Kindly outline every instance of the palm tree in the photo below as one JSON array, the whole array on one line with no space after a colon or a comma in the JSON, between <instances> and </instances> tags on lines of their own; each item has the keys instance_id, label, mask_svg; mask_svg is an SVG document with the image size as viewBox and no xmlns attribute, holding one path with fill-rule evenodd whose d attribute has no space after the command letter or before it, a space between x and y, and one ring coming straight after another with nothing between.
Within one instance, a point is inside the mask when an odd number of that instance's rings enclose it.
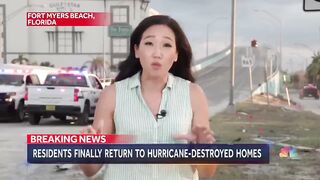
<instances>
[{"instance_id":1,"label":"palm tree","mask_svg":"<svg viewBox=\"0 0 320 180\"><path fill-rule=\"evenodd\" d=\"M103 78L109 74L110 72L110 63L108 61L104 61L102 57L97 57L92 60L86 61L85 61L81 67L81 70L87 70L91 73L97 75L97 77L102 78Z\"/></svg>"},{"instance_id":2,"label":"palm tree","mask_svg":"<svg viewBox=\"0 0 320 180\"><path fill-rule=\"evenodd\" d=\"M319 51L312 56L313 61L312 62L307 68L307 74L306 74L308 79L310 83L316 83L319 89L320 85L320 77L319 79L320 73L320 51Z\"/></svg>"},{"instance_id":3,"label":"palm tree","mask_svg":"<svg viewBox=\"0 0 320 180\"><path fill-rule=\"evenodd\" d=\"M20 54L20 55L17 56L19 57L14 59L10 62L13 64L19 64L28 65L30 61L29 60L29 59L22 57L24 56Z\"/></svg>"},{"instance_id":4,"label":"palm tree","mask_svg":"<svg viewBox=\"0 0 320 180\"><path fill-rule=\"evenodd\" d=\"M94 59L93 60L89 69L90 72L97 75L100 79L101 78L104 76L104 63L102 58L98 57Z\"/></svg>"}]
</instances>

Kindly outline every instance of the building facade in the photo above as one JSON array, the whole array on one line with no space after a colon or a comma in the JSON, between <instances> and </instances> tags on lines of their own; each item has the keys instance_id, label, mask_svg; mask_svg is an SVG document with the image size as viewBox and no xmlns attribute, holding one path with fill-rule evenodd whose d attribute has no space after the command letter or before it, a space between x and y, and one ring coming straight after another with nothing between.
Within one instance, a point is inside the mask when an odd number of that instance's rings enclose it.
<instances>
[{"instance_id":1,"label":"building facade","mask_svg":"<svg viewBox=\"0 0 320 180\"><path fill-rule=\"evenodd\" d=\"M129 37L133 29L141 20L149 15L149 0L76 0L72 1L68 0L27 0L23 1L13 0L0 0L0 32L3 36L0 36L1 63L10 63L14 60L27 59L28 63L39 64L43 62L49 62L56 67L74 67L89 66L96 58L104 61L103 67L116 67L118 63L127 57L129 50ZM110 13L111 26L26 26L26 12L105 12Z\"/></svg>"}]
</instances>

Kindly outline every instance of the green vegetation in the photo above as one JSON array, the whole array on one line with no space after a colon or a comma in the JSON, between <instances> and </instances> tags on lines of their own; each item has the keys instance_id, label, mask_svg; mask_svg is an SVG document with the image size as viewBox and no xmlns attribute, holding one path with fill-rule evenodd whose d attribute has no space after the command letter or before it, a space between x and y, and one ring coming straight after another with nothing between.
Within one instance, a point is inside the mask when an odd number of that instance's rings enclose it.
<instances>
[{"instance_id":1,"label":"green vegetation","mask_svg":"<svg viewBox=\"0 0 320 180\"><path fill-rule=\"evenodd\" d=\"M319 87L320 83L320 51L319 51L313 55L312 59L313 59L312 63L308 66L306 72L307 70L306 74L309 81L310 82L314 83L318 85L319 88L320 86Z\"/></svg>"}]
</instances>

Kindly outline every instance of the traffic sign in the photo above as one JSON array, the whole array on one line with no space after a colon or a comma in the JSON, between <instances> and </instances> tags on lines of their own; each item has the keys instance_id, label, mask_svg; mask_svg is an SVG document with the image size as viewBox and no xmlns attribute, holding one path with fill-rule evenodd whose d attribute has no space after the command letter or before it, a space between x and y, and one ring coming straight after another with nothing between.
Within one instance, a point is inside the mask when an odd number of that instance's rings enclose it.
<instances>
[{"instance_id":1,"label":"traffic sign","mask_svg":"<svg viewBox=\"0 0 320 180\"><path fill-rule=\"evenodd\" d=\"M245 56L241 56L241 63L242 67L251 67L253 65L254 61L254 56L249 57Z\"/></svg>"},{"instance_id":2,"label":"traffic sign","mask_svg":"<svg viewBox=\"0 0 320 180\"><path fill-rule=\"evenodd\" d=\"M132 31L132 26L130 25L111 25L113 26L109 26L109 36L112 37L129 37L131 35Z\"/></svg>"}]
</instances>

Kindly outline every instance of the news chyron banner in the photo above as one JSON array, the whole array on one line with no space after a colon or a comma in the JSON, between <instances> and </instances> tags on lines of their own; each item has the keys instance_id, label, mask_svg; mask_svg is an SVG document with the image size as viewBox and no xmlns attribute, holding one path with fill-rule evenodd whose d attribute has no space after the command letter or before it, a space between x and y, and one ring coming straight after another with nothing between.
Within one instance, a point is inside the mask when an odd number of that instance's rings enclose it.
<instances>
[{"instance_id":1,"label":"news chyron banner","mask_svg":"<svg viewBox=\"0 0 320 180\"><path fill-rule=\"evenodd\" d=\"M28 163L90 163L139 164L225 164L268 164L270 160L269 155L270 148L268 144L133 144L134 137L123 135L106 135L100 134L96 135L72 134L27 134L27 157Z\"/></svg>"},{"instance_id":2,"label":"news chyron banner","mask_svg":"<svg viewBox=\"0 0 320 180\"><path fill-rule=\"evenodd\" d=\"M110 25L110 15L109 13L101 12L27 12L26 17L26 25L29 26L106 26Z\"/></svg>"}]
</instances>

